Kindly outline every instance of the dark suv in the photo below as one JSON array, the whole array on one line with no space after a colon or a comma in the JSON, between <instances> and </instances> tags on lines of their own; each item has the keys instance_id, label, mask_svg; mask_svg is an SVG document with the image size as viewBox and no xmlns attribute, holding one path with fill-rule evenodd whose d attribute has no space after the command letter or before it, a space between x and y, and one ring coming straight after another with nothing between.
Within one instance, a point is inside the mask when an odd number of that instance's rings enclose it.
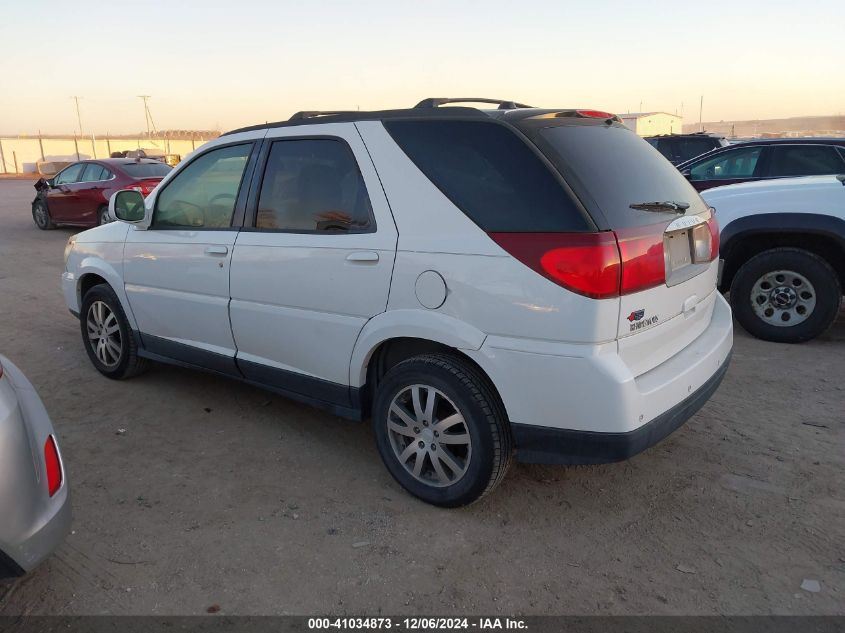
<instances>
[{"instance_id":1,"label":"dark suv","mask_svg":"<svg viewBox=\"0 0 845 633\"><path fill-rule=\"evenodd\" d=\"M836 175L845 173L845 138L807 138L801 139L780 138L776 139L762 139L730 145L677 165L677 167L698 191L729 184L786 177L826 175Z\"/></svg>"},{"instance_id":2,"label":"dark suv","mask_svg":"<svg viewBox=\"0 0 845 633\"><path fill-rule=\"evenodd\" d=\"M710 151L728 145L724 137L700 132L701 133L660 135L644 138L672 163L676 165Z\"/></svg>"}]
</instances>

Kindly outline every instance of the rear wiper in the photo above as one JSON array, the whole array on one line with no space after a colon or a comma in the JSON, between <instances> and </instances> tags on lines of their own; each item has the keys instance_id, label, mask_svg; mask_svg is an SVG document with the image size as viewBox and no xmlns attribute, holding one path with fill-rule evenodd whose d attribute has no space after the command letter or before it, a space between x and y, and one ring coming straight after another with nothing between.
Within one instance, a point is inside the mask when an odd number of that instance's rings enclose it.
<instances>
[{"instance_id":1,"label":"rear wiper","mask_svg":"<svg viewBox=\"0 0 845 633\"><path fill-rule=\"evenodd\" d=\"M690 206L690 204L685 202L665 201L657 201L653 202L636 203L629 205L629 208L646 211L665 212L673 212L683 214Z\"/></svg>"}]
</instances>

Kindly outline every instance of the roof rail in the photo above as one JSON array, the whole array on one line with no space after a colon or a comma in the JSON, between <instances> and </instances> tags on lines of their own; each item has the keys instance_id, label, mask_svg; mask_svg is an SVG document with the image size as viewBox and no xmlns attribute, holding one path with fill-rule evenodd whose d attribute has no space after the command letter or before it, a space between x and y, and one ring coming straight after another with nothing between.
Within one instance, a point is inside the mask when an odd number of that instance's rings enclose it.
<instances>
[{"instance_id":1,"label":"roof rail","mask_svg":"<svg viewBox=\"0 0 845 633\"><path fill-rule=\"evenodd\" d=\"M415 105L414 108L432 108L451 103L484 103L497 104L499 109L504 110L522 108L531 108L531 106L510 100L504 100L485 98L428 98L424 99Z\"/></svg>"},{"instance_id":2,"label":"roof rail","mask_svg":"<svg viewBox=\"0 0 845 633\"><path fill-rule=\"evenodd\" d=\"M293 121L324 116L347 114L351 114L356 111L342 110L337 111L299 111L295 113L290 117L289 121Z\"/></svg>"}]
</instances>

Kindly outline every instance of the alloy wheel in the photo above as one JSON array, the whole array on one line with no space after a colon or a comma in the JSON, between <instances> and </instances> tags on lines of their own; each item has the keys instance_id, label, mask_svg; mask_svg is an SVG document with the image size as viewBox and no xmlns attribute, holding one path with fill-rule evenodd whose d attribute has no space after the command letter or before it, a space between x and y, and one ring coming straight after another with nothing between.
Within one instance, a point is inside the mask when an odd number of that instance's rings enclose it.
<instances>
[{"instance_id":1,"label":"alloy wheel","mask_svg":"<svg viewBox=\"0 0 845 633\"><path fill-rule=\"evenodd\" d=\"M390 443L396 457L405 470L420 482L433 487L443 487L453 485L465 475L472 456L472 442L466 421L454 402L436 388L421 384L415 384L402 389L393 399L388 410L387 424Z\"/></svg>"},{"instance_id":2,"label":"alloy wheel","mask_svg":"<svg viewBox=\"0 0 845 633\"><path fill-rule=\"evenodd\" d=\"M816 292L813 286L805 276L791 270L777 270L762 275L753 285L750 298L755 314L762 320L769 324L779 327L787 327L796 325L806 320L812 313L816 305Z\"/></svg>"},{"instance_id":3,"label":"alloy wheel","mask_svg":"<svg viewBox=\"0 0 845 633\"><path fill-rule=\"evenodd\" d=\"M48 223L48 218L46 209L43 203L38 202L35 206L34 215L35 213L35 221L39 227L46 227Z\"/></svg>"},{"instance_id":4,"label":"alloy wheel","mask_svg":"<svg viewBox=\"0 0 845 633\"><path fill-rule=\"evenodd\" d=\"M118 321L116 315L106 303L98 300L93 302L90 306L86 318L86 322L89 344L100 362L107 367L114 367L120 362L122 355L122 338Z\"/></svg>"}]
</instances>

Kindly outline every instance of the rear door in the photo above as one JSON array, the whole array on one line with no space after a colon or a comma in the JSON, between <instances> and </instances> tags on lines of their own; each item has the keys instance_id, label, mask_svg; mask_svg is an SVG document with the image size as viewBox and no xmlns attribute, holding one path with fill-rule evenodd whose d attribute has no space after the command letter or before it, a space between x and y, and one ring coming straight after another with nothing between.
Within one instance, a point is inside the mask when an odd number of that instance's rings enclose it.
<instances>
[{"instance_id":1,"label":"rear door","mask_svg":"<svg viewBox=\"0 0 845 633\"><path fill-rule=\"evenodd\" d=\"M156 195L151 227L147 230L129 229L124 250L124 272L125 290L145 347L150 352L224 373L238 374L234 363L235 349L228 315L230 266L233 248L241 222L235 213L245 205L247 187L241 186L255 158L255 141L239 140L226 145L217 145L195 156Z\"/></svg>"},{"instance_id":2,"label":"rear door","mask_svg":"<svg viewBox=\"0 0 845 633\"><path fill-rule=\"evenodd\" d=\"M246 224L236 241L232 263L230 312L239 368L247 378L330 403L348 405L351 397L348 385L349 365L355 341L367 320L386 309L398 235L374 166L353 123L271 129L265 141Z\"/></svg>"},{"instance_id":3,"label":"rear door","mask_svg":"<svg viewBox=\"0 0 845 633\"><path fill-rule=\"evenodd\" d=\"M98 224L98 209L106 203L104 194L109 176L108 170L96 163L87 163L80 180L80 185L77 192L77 202L73 211L78 222L86 224Z\"/></svg>"},{"instance_id":4,"label":"rear door","mask_svg":"<svg viewBox=\"0 0 845 633\"><path fill-rule=\"evenodd\" d=\"M54 177L52 186L47 193L47 202L51 217L54 221L61 222L65 221L70 222L74 221L76 205L78 205L79 195L77 189L79 180L87 164L79 162L69 166Z\"/></svg>"},{"instance_id":5,"label":"rear door","mask_svg":"<svg viewBox=\"0 0 845 633\"><path fill-rule=\"evenodd\" d=\"M768 162L767 177L773 178L840 174L845 172L845 163L834 146L818 144L785 144L772 146L770 150L771 155Z\"/></svg>"}]
</instances>

